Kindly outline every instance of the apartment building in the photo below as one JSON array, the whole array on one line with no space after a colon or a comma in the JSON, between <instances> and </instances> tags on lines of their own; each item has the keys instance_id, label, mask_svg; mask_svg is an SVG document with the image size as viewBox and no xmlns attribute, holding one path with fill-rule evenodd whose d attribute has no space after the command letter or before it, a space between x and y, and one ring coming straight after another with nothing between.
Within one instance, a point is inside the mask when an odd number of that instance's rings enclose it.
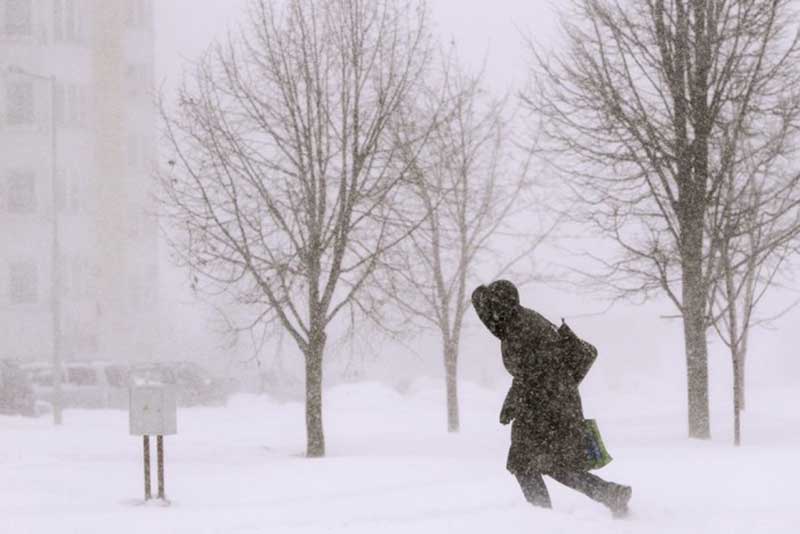
<instances>
[{"instance_id":1,"label":"apartment building","mask_svg":"<svg viewBox=\"0 0 800 534\"><path fill-rule=\"evenodd\" d=\"M65 361L80 359L149 359L154 349L157 327L156 307L158 270L157 223L151 198L155 143L155 119L153 101L154 44L152 0L0 0L0 356L25 360L50 359L56 346Z\"/></svg>"}]
</instances>

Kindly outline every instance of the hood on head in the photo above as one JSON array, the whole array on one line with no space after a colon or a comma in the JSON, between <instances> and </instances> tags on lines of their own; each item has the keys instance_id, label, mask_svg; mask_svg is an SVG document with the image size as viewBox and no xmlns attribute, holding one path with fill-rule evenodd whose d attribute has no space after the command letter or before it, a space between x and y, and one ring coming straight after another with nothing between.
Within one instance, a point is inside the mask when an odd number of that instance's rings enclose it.
<instances>
[{"instance_id":1,"label":"hood on head","mask_svg":"<svg viewBox=\"0 0 800 534\"><path fill-rule=\"evenodd\" d=\"M486 286L480 286L472 293L472 303L480 319L493 335L502 340L506 335L508 323L513 317L519 306L519 294L517 288L512 282L505 280L498 280Z\"/></svg>"}]
</instances>

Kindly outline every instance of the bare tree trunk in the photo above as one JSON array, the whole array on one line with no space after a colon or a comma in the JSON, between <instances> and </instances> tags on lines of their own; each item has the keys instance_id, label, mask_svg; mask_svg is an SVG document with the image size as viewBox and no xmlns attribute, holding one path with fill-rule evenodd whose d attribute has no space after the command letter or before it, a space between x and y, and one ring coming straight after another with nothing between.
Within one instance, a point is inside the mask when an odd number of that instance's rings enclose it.
<instances>
[{"instance_id":1,"label":"bare tree trunk","mask_svg":"<svg viewBox=\"0 0 800 534\"><path fill-rule=\"evenodd\" d=\"M455 433L459 431L460 427L457 381L458 350L454 342L447 340L444 347L444 355L446 378L447 411L448 425L448 432Z\"/></svg>"},{"instance_id":2,"label":"bare tree trunk","mask_svg":"<svg viewBox=\"0 0 800 534\"><path fill-rule=\"evenodd\" d=\"M708 373L706 335L702 314L698 319L697 313L687 309L684 319L684 325L685 345L687 357L688 411L689 437L693 438L706 439L710 438L710 421L708 399Z\"/></svg>"},{"instance_id":3,"label":"bare tree trunk","mask_svg":"<svg viewBox=\"0 0 800 534\"><path fill-rule=\"evenodd\" d=\"M323 457L325 453L325 443L322 420L322 363L324 347L324 334L320 336L312 336L311 342L308 347L308 351L305 356L306 364L306 404L307 457Z\"/></svg>"},{"instance_id":4,"label":"bare tree trunk","mask_svg":"<svg viewBox=\"0 0 800 534\"><path fill-rule=\"evenodd\" d=\"M736 347L732 348L733 364L733 383L734 425L734 445L738 447L741 443L741 415L740 417L741 407L742 390L741 355Z\"/></svg>"},{"instance_id":5,"label":"bare tree trunk","mask_svg":"<svg viewBox=\"0 0 800 534\"><path fill-rule=\"evenodd\" d=\"M738 397L737 398L740 410L744 411L746 407L745 382L745 363L747 352L747 336L746 334L742 341L742 347L738 355L737 370L739 381Z\"/></svg>"},{"instance_id":6,"label":"bare tree trunk","mask_svg":"<svg viewBox=\"0 0 800 534\"><path fill-rule=\"evenodd\" d=\"M729 346L732 360L733 378L734 437L734 444L739 447L741 434L740 415L740 401L741 397L740 386L741 373L740 364L740 356L743 339L740 339L739 330L739 323L732 256L730 249L730 240L725 238L721 251L721 260L723 264L725 279L725 293L728 306L728 327L730 338ZM731 231L726 230L726 235Z\"/></svg>"},{"instance_id":7,"label":"bare tree trunk","mask_svg":"<svg viewBox=\"0 0 800 534\"><path fill-rule=\"evenodd\" d=\"M738 399L740 410L745 410L746 403L745 400L745 365L748 347L751 319L751 311L754 306L755 294L755 274L757 270L756 259L754 255L751 255L747 267L747 277L745 291L745 320L742 326L743 329L742 338L738 355L739 392ZM751 248L755 248L752 244L752 237L751 240Z\"/></svg>"},{"instance_id":8,"label":"bare tree trunk","mask_svg":"<svg viewBox=\"0 0 800 534\"><path fill-rule=\"evenodd\" d=\"M687 198L680 200L685 217L681 229L681 236L684 241L683 296L685 322L689 410L689 437L704 439L710 438L706 314L707 290L703 277L704 236L706 207L705 202L709 180L709 146L712 121L708 100L709 88L709 72L712 65L710 39L708 35L706 5L700 1L693 1L690 6L694 14L693 28L687 32L694 34L694 70L687 66L687 70L690 74L689 91L689 114L694 131L694 138L688 146L692 157L693 174L683 176L687 181L680 185L680 195L688 193ZM691 38L683 45L690 46Z\"/></svg>"},{"instance_id":9,"label":"bare tree trunk","mask_svg":"<svg viewBox=\"0 0 800 534\"><path fill-rule=\"evenodd\" d=\"M682 275L683 285L683 314L685 349L687 361L688 415L689 438L709 439L710 435L707 346L705 307L706 292L703 287L702 264L702 222L698 227L686 228L684 235L684 267Z\"/></svg>"}]
</instances>

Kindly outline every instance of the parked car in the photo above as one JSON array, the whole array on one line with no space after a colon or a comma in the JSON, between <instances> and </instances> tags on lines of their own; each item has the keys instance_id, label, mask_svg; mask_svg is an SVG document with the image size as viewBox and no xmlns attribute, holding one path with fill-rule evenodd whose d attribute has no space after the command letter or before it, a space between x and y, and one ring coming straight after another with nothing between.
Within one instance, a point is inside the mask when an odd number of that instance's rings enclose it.
<instances>
[{"instance_id":1,"label":"parked car","mask_svg":"<svg viewBox=\"0 0 800 534\"><path fill-rule=\"evenodd\" d=\"M176 381L175 376L172 370L164 365L159 363L143 363L132 365L129 370L128 384L133 387L140 386L176 386Z\"/></svg>"},{"instance_id":2,"label":"parked car","mask_svg":"<svg viewBox=\"0 0 800 534\"><path fill-rule=\"evenodd\" d=\"M91 408L127 408L128 402L127 377L127 368L123 365L99 361L101 362L69 362L64 367L66 376L66 380L63 386L64 404L68 407Z\"/></svg>"},{"instance_id":3,"label":"parked car","mask_svg":"<svg viewBox=\"0 0 800 534\"><path fill-rule=\"evenodd\" d=\"M175 387L178 404L182 406L207 405L219 405L225 403L227 396L227 389L222 381L214 377L204 368L195 362L164 362L141 364L132 366L130 370L130 384L135 386L152 385L167 385Z\"/></svg>"},{"instance_id":4,"label":"parked car","mask_svg":"<svg viewBox=\"0 0 800 534\"><path fill-rule=\"evenodd\" d=\"M227 388L225 382L215 377L208 371L197 363L184 361L169 364L175 375L179 390L179 403L182 397L185 405L220 405L225 404L227 397Z\"/></svg>"},{"instance_id":5,"label":"parked car","mask_svg":"<svg viewBox=\"0 0 800 534\"><path fill-rule=\"evenodd\" d=\"M52 364L42 361L30 362L21 364L21 368L28 378L32 386L35 402L39 405L47 406L52 410L52 403L53 371ZM62 382L64 380L62 372Z\"/></svg>"},{"instance_id":6,"label":"parked car","mask_svg":"<svg viewBox=\"0 0 800 534\"><path fill-rule=\"evenodd\" d=\"M104 408L127 409L129 400L129 386L168 385L175 387L178 403L183 406L224 404L227 397L227 389L222 381L215 378L203 367L193 362L164 362L127 365L104 361L69 361L62 365L62 406L66 408ZM54 399L53 368L51 363L41 361L26 364L23 368L33 385L33 394L36 399L52 404Z\"/></svg>"},{"instance_id":7,"label":"parked car","mask_svg":"<svg viewBox=\"0 0 800 534\"><path fill-rule=\"evenodd\" d=\"M14 415L19 414L27 416L32 416L36 415L36 407L34 391L31 382L25 372L15 361L3 358L0 362L0 414Z\"/></svg>"},{"instance_id":8,"label":"parked car","mask_svg":"<svg viewBox=\"0 0 800 534\"><path fill-rule=\"evenodd\" d=\"M127 366L110 362L95 361L93 362L66 362L62 368L62 406L66 408L109 408L126 409L128 404L128 371ZM49 362L34 362L24 366L32 382L36 398L52 404L54 400L53 367Z\"/></svg>"}]
</instances>

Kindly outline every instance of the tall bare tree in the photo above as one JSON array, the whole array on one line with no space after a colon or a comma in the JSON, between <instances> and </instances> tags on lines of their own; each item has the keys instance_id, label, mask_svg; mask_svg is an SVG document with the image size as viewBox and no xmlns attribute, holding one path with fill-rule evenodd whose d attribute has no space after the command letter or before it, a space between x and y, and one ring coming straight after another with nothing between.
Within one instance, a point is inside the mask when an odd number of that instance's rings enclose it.
<instances>
[{"instance_id":1,"label":"tall bare tree","mask_svg":"<svg viewBox=\"0 0 800 534\"><path fill-rule=\"evenodd\" d=\"M572 0L570 18L564 17L567 50L549 56L534 47L538 83L524 96L527 104L546 118L546 136L577 193L582 220L619 245L616 257L601 259L603 270L600 278L620 296L663 294L676 306L683 321L688 384L688 424L690 437L707 438L710 434L708 398L707 331L709 327L722 225L708 217L719 205L726 177L741 155L742 140L778 121L777 132L796 120L799 48L790 0L644 0L640 1ZM770 144L774 159L786 153L777 138L763 135L760 142Z\"/></svg>"},{"instance_id":2,"label":"tall bare tree","mask_svg":"<svg viewBox=\"0 0 800 534\"><path fill-rule=\"evenodd\" d=\"M516 232L512 226L515 215L528 208L523 195L532 185L528 170L529 156L516 149L511 137L512 129L506 108L506 100L493 98L486 88L481 74L470 75L451 60L445 60L440 85L416 103L416 109L408 114L404 134L418 135L414 128L421 117L428 116L438 109L446 110L423 149L415 154L406 151L408 163L417 176L414 191L421 207L429 215L425 221L397 253L402 268L397 271L390 289L402 311L419 326L433 329L441 337L446 383L447 424L449 432L458 432L460 424L458 397L458 365L461 336L466 312L469 308L471 287L478 284L478 268L499 276L526 259L531 266L534 251L548 233L543 219L527 216L525 232ZM532 268L514 280L520 283L529 282L535 272ZM499 253L500 244L516 246L510 254Z\"/></svg>"},{"instance_id":3,"label":"tall bare tree","mask_svg":"<svg viewBox=\"0 0 800 534\"><path fill-rule=\"evenodd\" d=\"M392 217L409 181L401 152L414 151L422 139L410 139L401 147L389 127L418 89L430 57L427 9L420 3L395 0L250 0L242 31L210 49L179 90L177 112L162 106L167 144L174 154L173 171L162 176L164 213L172 232L173 249L205 289L225 291L253 309L253 325L277 320L305 357L307 456L316 457L325 455L322 415L322 374L328 327L345 311L361 318L381 306L371 287L379 275L385 253L407 236L409 228Z\"/></svg>"}]
</instances>

